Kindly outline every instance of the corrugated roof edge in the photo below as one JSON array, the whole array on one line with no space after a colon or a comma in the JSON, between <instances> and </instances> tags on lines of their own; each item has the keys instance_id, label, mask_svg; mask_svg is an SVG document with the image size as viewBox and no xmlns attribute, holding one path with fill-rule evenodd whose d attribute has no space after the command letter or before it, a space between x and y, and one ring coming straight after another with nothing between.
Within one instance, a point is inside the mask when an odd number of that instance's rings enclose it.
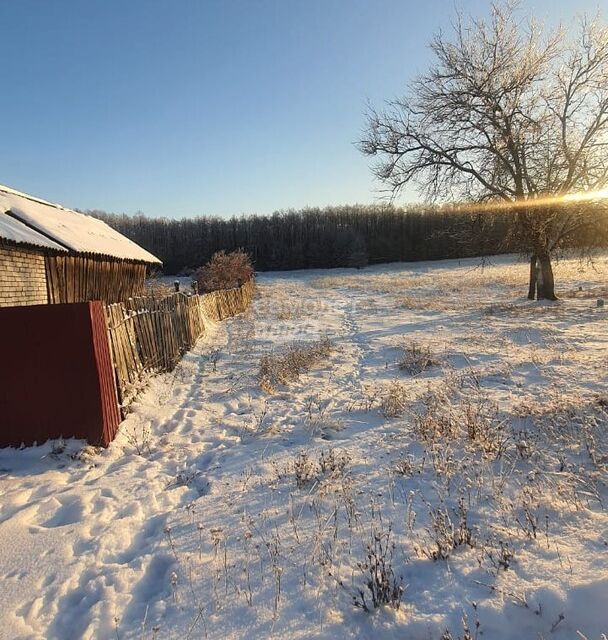
<instances>
[{"instance_id":1,"label":"corrugated roof edge","mask_svg":"<svg viewBox=\"0 0 608 640\"><path fill-rule=\"evenodd\" d=\"M51 202L11 188L5 185L0 185L0 192L20 197L36 203L48 206L74 214L89 217L85 214L68 208L56 203ZM101 252L79 252L91 255L95 255L99 257L105 257L133 262L140 262L150 264L158 264L162 265L162 261L139 245L114 229L113 231L121 236L126 241L134 245L147 254L151 258L146 260L127 258ZM97 222L111 229L104 221L91 217ZM55 243L60 242L56 239ZM72 249L67 247L68 251Z\"/></svg>"}]
</instances>

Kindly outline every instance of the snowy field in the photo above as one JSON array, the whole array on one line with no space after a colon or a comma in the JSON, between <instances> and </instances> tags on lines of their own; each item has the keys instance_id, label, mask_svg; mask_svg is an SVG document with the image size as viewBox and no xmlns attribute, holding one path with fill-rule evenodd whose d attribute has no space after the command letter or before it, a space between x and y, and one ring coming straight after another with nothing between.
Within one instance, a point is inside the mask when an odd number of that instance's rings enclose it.
<instances>
[{"instance_id":1,"label":"snowy field","mask_svg":"<svg viewBox=\"0 0 608 640\"><path fill-rule=\"evenodd\" d=\"M474 260L380 266L363 269L262 274L254 307L246 314L217 326L173 372L154 379L121 427L117 440L103 452L71 440L24 450L0 449L0 638L92 639L287 638L474 639L602 639L608 632L608 387L608 307L596 307L596 299L606 295L607 258L592 266L566 261L557 266L558 304L525 301L527 264L501 257L483 268Z\"/></svg>"}]
</instances>

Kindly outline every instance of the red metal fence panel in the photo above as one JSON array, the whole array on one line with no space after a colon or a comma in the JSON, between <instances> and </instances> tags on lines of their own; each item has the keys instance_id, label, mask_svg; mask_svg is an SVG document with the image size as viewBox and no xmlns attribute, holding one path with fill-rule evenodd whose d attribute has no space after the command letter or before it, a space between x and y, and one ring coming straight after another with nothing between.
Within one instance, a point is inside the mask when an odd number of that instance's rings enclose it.
<instances>
[{"instance_id":1,"label":"red metal fence panel","mask_svg":"<svg viewBox=\"0 0 608 640\"><path fill-rule=\"evenodd\" d=\"M101 302L4 308L0 309L0 446L41 443L50 438L67 437L85 438L92 444L107 446L115 436L120 419L104 309Z\"/></svg>"}]
</instances>

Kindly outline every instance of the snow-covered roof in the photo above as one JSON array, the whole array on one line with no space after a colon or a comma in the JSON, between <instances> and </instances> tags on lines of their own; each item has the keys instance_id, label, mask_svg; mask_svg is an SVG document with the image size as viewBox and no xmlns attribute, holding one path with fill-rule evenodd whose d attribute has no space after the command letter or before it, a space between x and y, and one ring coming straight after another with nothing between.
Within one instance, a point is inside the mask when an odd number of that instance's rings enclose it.
<instances>
[{"instance_id":1,"label":"snow-covered roof","mask_svg":"<svg viewBox=\"0 0 608 640\"><path fill-rule=\"evenodd\" d=\"M160 263L159 259L100 220L46 201L16 191L4 186L0 185L0 237L17 242L52 248L64 248L75 252L108 256L121 259L151 263ZM19 230L19 223L30 234L28 240L23 229ZM5 218L16 224L5 224ZM20 234L20 239L14 238Z\"/></svg>"},{"instance_id":2,"label":"snow-covered roof","mask_svg":"<svg viewBox=\"0 0 608 640\"><path fill-rule=\"evenodd\" d=\"M22 244L51 249L58 251L68 252L65 248L46 237L14 218L3 212L0 215L0 239L4 239L18 244Z\"/></svg>"}]
</instances>

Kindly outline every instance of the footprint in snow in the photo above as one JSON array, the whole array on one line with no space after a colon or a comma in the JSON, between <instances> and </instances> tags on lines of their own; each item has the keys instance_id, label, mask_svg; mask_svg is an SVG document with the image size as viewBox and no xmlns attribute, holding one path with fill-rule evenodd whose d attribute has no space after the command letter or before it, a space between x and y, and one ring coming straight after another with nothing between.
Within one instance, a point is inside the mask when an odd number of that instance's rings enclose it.
<instances>
[{"instance_id":1,"label":"footprint in snow","mask_svg":"<svg viewBox=\"0 0 608 640\"><path fill-rule=\"evenodd\" d=\"M46 528L53 528L65 526L81 522L86 513L85 505L81 497L76 496L67 498L63 497L62 499L53 498L52 503L59 505L54 512L53 515L40 525ZM52 509L54 505L48 503L38 512L42 515Z\"/></svg>"}]
</instances>

